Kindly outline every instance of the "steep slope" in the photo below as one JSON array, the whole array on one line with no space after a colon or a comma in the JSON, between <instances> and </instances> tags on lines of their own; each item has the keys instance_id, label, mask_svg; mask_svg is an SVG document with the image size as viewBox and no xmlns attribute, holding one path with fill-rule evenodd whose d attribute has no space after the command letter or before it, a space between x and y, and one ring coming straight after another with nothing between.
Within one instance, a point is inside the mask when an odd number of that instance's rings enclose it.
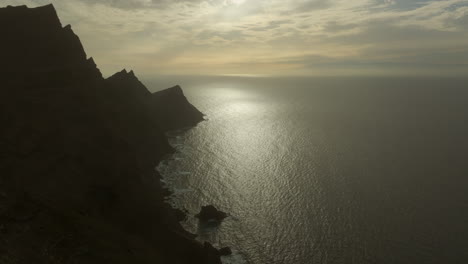
<instances>
[{"instance_id":1,"label":"steep slope","mask_svg":"<svg viewBox=\"0 0 468 264\"><path fill-rule=\"evenodd\" d=\"M25 6L1 8L0 13L0 35L2 40L0 46L4 52L0 56L2 62L0 66L0 71L2 75L9 76L9 80L13 78L23 80L27 77L47 77L47 79L58 78L67 78L69 81L77 78L83 78L100 77L101 75L92 59L87 60L85 52L78 37L75 35L70 26L62 27L55 10L52 4L38 8L30 9ZM53 76L49 73L61 73Z\"/></svg>"},{"instance_id":2,"label":"steep slope","mask_svg":"<svg viewBox=\"0 0 468 264\"><path fill-rule=\"evenodd\" d=\"M151 95L132 72L124 71L104 80L93 60L88 59L80 42L69 26L62 27L53 6L49 5L40 8L14 7L0 8L0 50L5 51L0 54L0 122L2 126L0 133L0 233L0 263L219 263L219 253L208 244L202 245L193 240L193 236L183 230L177 220L176 212L163 201L165 192L154 167L162 157L172 151L163 133L166 128L179 128L159 115L170 116L183 120L192 120L185 112L155 113L153 103L159 103L159 109L172 109L164 104L178 104L182 107L186 97L173 97L168 101L153 102ZM197 124L195 119L189 124Z\"/></svg>"},{"instance_id":3,"label":"steep slope","mask_svg":"<svg viewBox=\"0 0 468 264\"><path fill-rule=\"evenodd\" d=\"M154 114L164 130L172 130L180 128L193 126L204 120L202 113L191 104L188 101L184 95L181 87L177 85L171 88L162 91L156 92L152 94L151 103L152 110ZM166 102L171 102L170 104Z\"/></svg>"}]
</instances>

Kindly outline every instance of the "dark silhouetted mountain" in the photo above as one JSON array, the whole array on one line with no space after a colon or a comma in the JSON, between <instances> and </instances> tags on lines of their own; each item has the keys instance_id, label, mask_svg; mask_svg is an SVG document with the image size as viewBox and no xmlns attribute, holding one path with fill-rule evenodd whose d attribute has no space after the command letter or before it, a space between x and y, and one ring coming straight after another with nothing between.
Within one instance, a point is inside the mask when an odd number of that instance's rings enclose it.
<instances>
[{"instance_id":1,"label":"dark silhouetted mountain","mask_svg":"<svg viewBox=\"0 0 468 264\"><path fill-rule=\"evenodd\" d=\"M160 126L165 130L172 130L180 128L193 126L204 120L202 113L192 105L188 101L184 95L181 87L177 85L171 88L161 91L152 94L151 105L154 114L160 122ZM166 102L171 102L170 104Z\"/></svg>"},{"instance_id":2,"label":"dark silhouetted mountain","mask_svg":"<svg viewBox=\"0 0 468 264\"><path fill-rule=\"evenodd\" d=\"M145 100L145 98L150 98L151 94L147 89L138 79L135 75L133 71L127 72L125 69L115 74L107 79L107 82L111 83L115 92L120 94L123 96L129 96L132 98L136 98L139 100Z\"/></svg>"},{"instance_id":3,"label":"dark silhouetted mountain","mask_svg":"<svg viewBox=\"0 0 468 264\"><path fill-rule=\"evenodd\" d=\"M179 223L181 213L163 202L168 191L161 185L160 176L153 170L162 157L173 151L164 135L164 131L193 125L202 120L202 114L187 102L180 88L173 88L152 95L132 72L122 71L105 80L92 59L87 57L79 39L68 26L62 27L53 5L38 8L16 7L0 8L0 87L1 91L0 104L0 231L0 263L220 263L218 251L210 245L202 245L194 240L193 235L183 230Z\"/></svg>"},{"instance_id":4,"label":"dark silhouetted mountain","mask_svg":"<svg viewBox=\"0 0 468 264\"><path fill-rule=\"evenodd\" d=\"M157 121L159 127L164 131L173 130L193 126L204 120L202 113L197 109L186 99L180 86L176 86L151 94L143 84L138 80L133 71L128 72L123 70L110 77L105 81L113 87L115 95L119 96L128 101L132 101L136 104L142 104L142 101L148 107L153 119Z\"/></svg>"},{"instance_id":5,"label":"dark silhouetted mountain","mask_svg":"<svg viewBox=\"0 0 468 264\"><path fill-rule=\"evenodd\" d=\"M30 9L25 6L1 8L0 13L0 34L1 38L0 47L2 51L1 57L0 72L4 75L10 75L9 78L16 77L20 79L42 76L48 76L48 78L66 78L71 81L76 78L81 78L100 77L101 75L92 58L87 60L85 51L79 39L72 30L70 25L62 27L55 10L51 4L46 6ZM51 76L53 72L56 76Z\"/></svg>"}]
</instances>

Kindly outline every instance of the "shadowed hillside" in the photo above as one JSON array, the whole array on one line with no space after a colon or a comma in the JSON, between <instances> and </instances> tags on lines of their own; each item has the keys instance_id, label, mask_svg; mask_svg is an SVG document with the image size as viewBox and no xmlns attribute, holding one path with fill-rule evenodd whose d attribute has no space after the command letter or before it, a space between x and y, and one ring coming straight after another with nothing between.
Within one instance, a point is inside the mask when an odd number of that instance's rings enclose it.
<instances>
[{"instance_id":1,"label":"shadowed hillside","mask_svg":"<svg viewBox=\"0 0 468 264\"><path fill-rule=\"evenodd\" d=\"M183 230L178 222L182 214L163 202L167 192L161 184L154 168L161 158L172 151L163 132L167 130L196 125L204 116L187 101L179 87L151 94L132 72L122 71L107 79L103 78L92 58L88 58L78 38L69 26L62 27L53 5L30 9L24 6L0 8L0 57L1 102L0 107L0 212L0 263L220 263L218 251L208 244L202 245L195 241L192 235Z\"/></svg>"}]
</instances>

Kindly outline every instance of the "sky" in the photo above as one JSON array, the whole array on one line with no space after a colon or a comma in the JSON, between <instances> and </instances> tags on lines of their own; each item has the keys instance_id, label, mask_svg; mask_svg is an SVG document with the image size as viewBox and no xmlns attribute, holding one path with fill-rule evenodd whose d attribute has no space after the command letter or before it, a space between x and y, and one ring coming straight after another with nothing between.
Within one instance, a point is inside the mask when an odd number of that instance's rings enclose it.
<instances>
[{"instance_id":1,"label":"sky","mask_svg":"<svg viewBox=\"0 0 468 264\"><path fill-rule=\"evenodd\" d=\"M93 57L104 75L108 76L124 68L132 69L141 75L229 75L252 76L297 76L374 75L406 75L431 76L438 75L457 76L468 75L468 0L286 0L56 0L2 0L1 5L26 5L33 7L53 3L64 26L69 23L82 41L88 56Z\"/></svg>"}]
</instances>

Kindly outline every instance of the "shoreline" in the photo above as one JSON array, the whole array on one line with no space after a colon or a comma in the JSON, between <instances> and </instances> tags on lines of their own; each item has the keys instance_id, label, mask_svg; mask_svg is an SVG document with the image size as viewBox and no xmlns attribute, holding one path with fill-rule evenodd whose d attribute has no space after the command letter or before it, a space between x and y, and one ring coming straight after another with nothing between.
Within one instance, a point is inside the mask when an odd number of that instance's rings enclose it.
<instances>
[{"instance_id":1,"label":"shoreline","mask_svg":"<svg viewBox=\"0 0 468 264\"><path fill-rule=\"evenodd\" d=\"M174 151L164 134L168 130L195 125L202 120L202 113L187 101L179 85L154 93L149 92L132 71L123 70L105 79L92 58L88 58L80 41L69 25L63 27L53 6L48 5L31 9L25 6L0 8L0 34L6 38L0 44L1 49L10 51L0 63L0 68L5 98L0 118L6 129L0 132L0 219L0 262L5 264L22 263L64 263L71 260L77 263L143 263L220 264L220 252L210 244L197 242L192 234L183 229L179 222L184 214L165 202L168 192L160 182L162 176L154 169L164 157Z\"/></svg>"},{"instance_id":2,"label":"shoreline","mask_svg":"<svg viewBox=\"0 0 468 264\"><path fill-rule=\"evenodd\" d=\"M176 156L183 154L183 149L185 145L177 141L183 139L190 130L194 129L202 123L200 123L194 127L172 131L167 131L166 136L170 144L175 150L172 154L169 154L167 158L163 158L157 168L164 186L169 188L171 192L169 196L167 196L167 203L177 210L181 210L187 218L180 222L183 229L192 234L196 235L195 240L196 240L202 243L206 241L219 248L228 247L232 250L232 254L228 256L222 256L221 259L222 263L229 264L246 264L250 263L242 253L236 250L236 248L229 244L225 244L221 241L206 240L202 238L205 234L200 234L198 229L194 225L195 221L200 225L199 220L194 216L199 212L191 212L187 210L182 201L181 198L186 192L195 192L190 187L186 188L178 189L176 183L172 181L182 177L189 177L193 175L193 172L187 171L178 171L170 170L171 163L176 162L183 162L184 158ZM209 233L218 232L217 227L215 231L210 227L205 227L205 232ZM203 122L209 121L206 118Z\"/></svg>"}]
</instances>

